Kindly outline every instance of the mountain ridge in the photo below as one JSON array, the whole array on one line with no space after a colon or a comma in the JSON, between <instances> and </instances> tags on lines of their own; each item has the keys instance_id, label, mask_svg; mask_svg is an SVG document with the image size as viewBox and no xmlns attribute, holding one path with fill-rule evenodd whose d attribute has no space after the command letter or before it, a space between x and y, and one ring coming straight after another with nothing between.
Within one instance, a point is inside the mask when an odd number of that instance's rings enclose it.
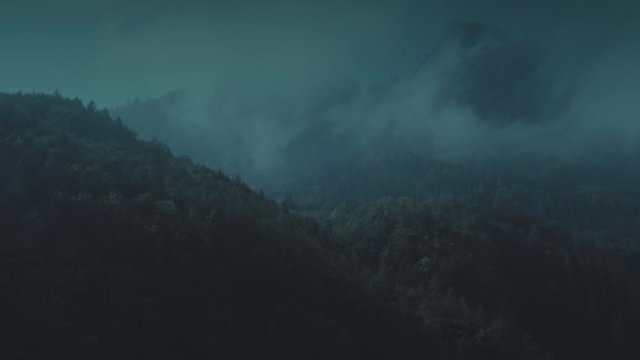
<instances>
[{"instance_id":1,"label":"mountain ridge","mask_svg":"<svg viewBox=\"0 0 640 360\"><path fill-rule=\"evenodd\" d=\"M640 327L638 254L596 245L562 227L515 213L496 214L463 204L435 205L407 197L385 198L370 204L336 206L332 211L309 216L267 198L240 181L173 154L158 140L143 141L107 112L55 94L0 94L0 221L0 291L7 295L0 298L0 357L21 358L241 358L264 356L281 358L338 359L380 358L503 359L599 358L607 355L623 359L640 353L633 334Z\"/></svg>"}]
</instances>

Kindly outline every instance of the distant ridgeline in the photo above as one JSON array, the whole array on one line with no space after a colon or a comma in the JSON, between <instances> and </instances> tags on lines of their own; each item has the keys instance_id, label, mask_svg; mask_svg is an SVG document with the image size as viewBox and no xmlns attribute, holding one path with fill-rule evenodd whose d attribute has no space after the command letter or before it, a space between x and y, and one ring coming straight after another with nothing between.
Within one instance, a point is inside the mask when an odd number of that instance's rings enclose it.
<instances>
[{"instance_id":1,"label":"distant ridgeline","mask_svg":"<svg viewBox=\"0 0 640 360\"><path fill-rule=\"evenodd\" d=\"M57 95L0 93L0 359L254 359L630 359L640 357L636 334L640 333L640 259L637 253L590 245L588 241L570 236L561 228L524 218L494 219L463 207L429 207L406 198L386 199L368 207L339 206L319 222L293 213L243 184L182 157L177 158L158 141L144 142L106 112Z\"/></svg>"}]
</instances>

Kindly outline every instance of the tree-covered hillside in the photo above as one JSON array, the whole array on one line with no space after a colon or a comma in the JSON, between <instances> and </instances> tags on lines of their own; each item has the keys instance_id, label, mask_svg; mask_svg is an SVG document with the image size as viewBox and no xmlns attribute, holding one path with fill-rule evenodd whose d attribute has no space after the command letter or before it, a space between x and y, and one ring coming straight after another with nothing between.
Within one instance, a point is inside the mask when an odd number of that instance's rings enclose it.
<instances>
[{"instance_id":1,"label":"tree-covered hillside","mask_svg":"<svg viewBox=\"0 0 640 360\"><path fill-rule=\"evenodd\" d=\"M341 205L313 219L258 194L241 181L174 155L159 141L143 141L104 110L56 95L0 94L0 333L0 359L114 359L432 359L635 359L640 353L634 334L640 332L640 256L553 224L507 212L483 211L481 206L437 205L400 197L362 206Z\"/></svg>"},{"instance_id":2,"label":"tree-covered hillside","mask_svg":"<svg viewBox=\"0 0 640 360\"><path fill-rule=\"evenodd\" d=\"M487 359L499 358L501 353L488 350L501 349L511 342L524 341L524 346L533 346L533 341L560 359L599 359L604 358L631 359L640 354L636 335L640 325L640 254L593 242L592 238L574 238L565 228L518 215L488 216L482 212L453 207L429 207L408 198L384 199L373 206L361 207L340 206L327 219L333 240L343 255L341 261L359 270L361 279L376 291L385 293L389 302L420 317L425 328L444 342L456 337L456 351L470 351L460 358L472 356ZM478 342L486 347L478 349Z\"/></svg>"},{"instance_id":3,"label":"tree-covered hillside","mask_svg":"<svg viewBox=\"0 0 640 360\"><path fill-rule=\"evenodd\" d=\"M175 158L162 143L138 141L133 133L90 104L86 106L54 95L0 95L0 293L0 358L13 359L58 358L161 359L236 358L388 358L400 353L420 353L423 349L418 322L380 307L351 281L347 273L330 266L321 247L327 238L315 223L293 215L240 182L182 158Z\"/></svg>"}]
</instances>

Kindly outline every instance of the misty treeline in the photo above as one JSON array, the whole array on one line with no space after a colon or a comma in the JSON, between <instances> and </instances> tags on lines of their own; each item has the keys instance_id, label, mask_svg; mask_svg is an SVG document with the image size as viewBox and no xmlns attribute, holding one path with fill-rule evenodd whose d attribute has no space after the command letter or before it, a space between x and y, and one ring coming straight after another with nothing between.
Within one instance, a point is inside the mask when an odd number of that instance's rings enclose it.
<instances>
[{"instance_id":1,"label":"misty treeline","mask_svg":"<svg viewBox=\"0 0 640 360\"><path fill-rule=\"evenodd\" d=\"M254 94L250 90L208 95L187 90L175 91L157 99L138 100L110 110L145 139L156 138L168 144L172 150L230 174L239 174L253 187L300 210L330 210L343 202L369 203L385 196L406 196L435 205L456 203L497 214L513 212L560 223L579 232L585 230L603 234L604 240L637 247L636 235L640 228L640 164L640 131L636 117L638 110L631 98L635 91L633 70L588 54L589 45L543 35L516 36L503 29L478 22L453 23L412 72L367 85L344 79L316 89L303 83L294 92Z\"/></svg>"},{"instance_id":2,"label":"misty treeline","mask_svg":"<svg viewBox=\"0 0 640 360\"><path fill-rule=\"evenodd\" d=\"M636 358L640 353L636 336L640 327L640 254L626 243L634 239L632 216L637 216L631 178L613 173L586 172L560 167L504 168L474 170L466 164L432 161L404 176L418 162L389 161L399 167L396 172L360 169L324 177L304 207L289 201L282 203L255 192L241 180L173 155L161 141L142 141L118 119L113 120L107 111L53 94L1 94L0 99L0 243L0 356L6 358L229 358L390 359L505 359ZM555 192L567 196L548 200L562 205L557 214L545 214L545 200ZM564 191L575 182L570 176L582 178L581 193ZM402 191L404 179L419 179L423 182ZM539 182L537 192L521 186L532 178ZM546 168L552 177L534 172ZM540 205L542 210L526 213Z\"/></svg>"}]
</instances>

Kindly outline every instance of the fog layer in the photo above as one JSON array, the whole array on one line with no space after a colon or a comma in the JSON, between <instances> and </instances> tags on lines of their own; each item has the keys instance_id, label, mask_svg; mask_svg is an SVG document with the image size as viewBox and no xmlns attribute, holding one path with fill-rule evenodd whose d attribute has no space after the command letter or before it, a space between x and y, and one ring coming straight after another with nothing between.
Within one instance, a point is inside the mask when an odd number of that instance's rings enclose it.
<instances>
[{"instance_id":1,"label":"fog layer","mask_svg":"<svg viewBox=\"0 0 640 360\"><path fill-rule=\"evenodd\" d=\"M144 137L158 137L169 144L175 152L247 178L260 187L275 175L298 169L336 169L384 153L427 154L446 159L487 158L507 154L542 155L568 159L589 157L604 149L627 154L638 150L640 77L638 34L639 6L633 1L477 1L335 1L135 1L57 1L5 1L0 6L2 37L6 55L0 61L3 90L46 91L61 90L64 95L80 97L110 108Z\"/></svg>"}]
</instances>

